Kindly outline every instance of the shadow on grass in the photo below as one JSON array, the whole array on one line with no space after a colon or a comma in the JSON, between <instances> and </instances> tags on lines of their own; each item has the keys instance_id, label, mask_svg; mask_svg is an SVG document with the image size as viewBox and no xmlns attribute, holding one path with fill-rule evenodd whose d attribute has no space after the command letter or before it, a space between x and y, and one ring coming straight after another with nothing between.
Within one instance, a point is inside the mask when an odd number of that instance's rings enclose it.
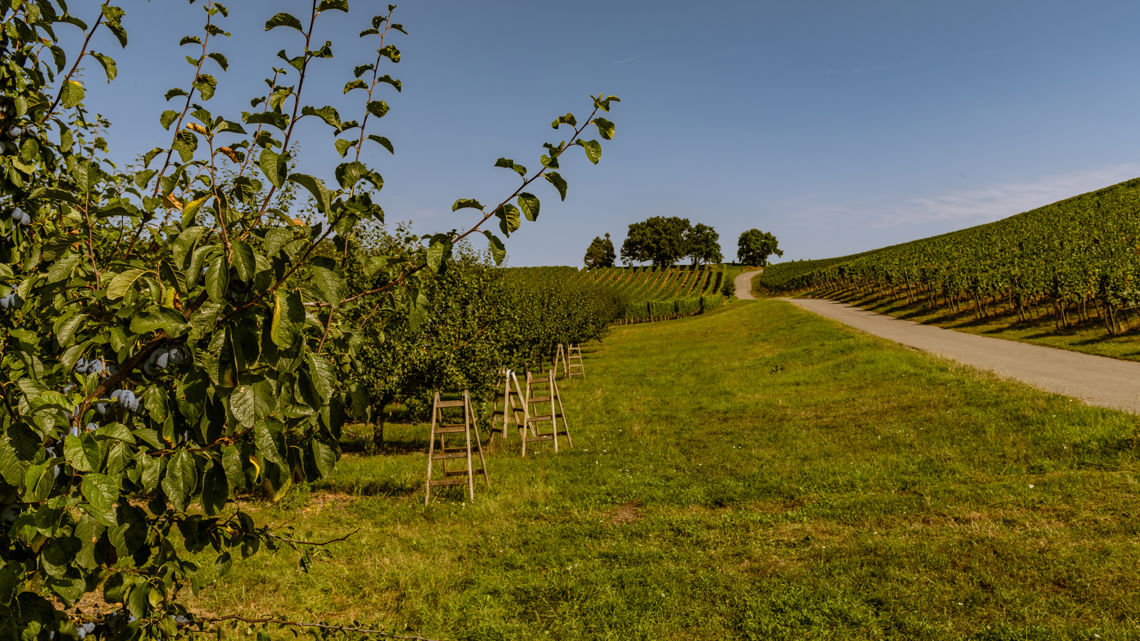
<instances>
[{"instance_id":1,"label":"shadow on grass","mask_svg":"<svg viewBox=\"0 0 1140 641\"><path fill-rule=\"evenodd\" d=\"M341 493L356 496L395 498L406 497L423 492L423 481L410 482L386 477L377 477L375 478L341 479L331 479L314 485L312 489L327 492Z\"/></svg>"}]
</instances>

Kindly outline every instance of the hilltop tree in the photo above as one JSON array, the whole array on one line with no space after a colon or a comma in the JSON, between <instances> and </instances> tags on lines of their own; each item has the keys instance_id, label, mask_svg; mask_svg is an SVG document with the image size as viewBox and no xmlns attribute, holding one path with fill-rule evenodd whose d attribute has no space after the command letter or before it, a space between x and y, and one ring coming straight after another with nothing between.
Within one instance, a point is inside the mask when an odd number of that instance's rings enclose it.
<instances>
[{"instance_id":1,"label":"hilltop tree","mask_svg":"<svg viewBox=\"0 0 1140 641\"><path fill-rule=\"evenodd\" d=\"M783 252L779 249L776 237L769 232L763 232L757 229L751 229L742 233L738 241L738 261L743 264L763 267L767 265L767 260L769 255L783 256Z\"/></svg>"},{"instance_id":2,"label":"hilltop tree","mask_svg":"<svg viewBox=\"0 0 1140 641\"><path fill-rule=\"evenodd\" d=\"M719 244L719 235L713 227L699 223L690 229L686 235L686 243L688 247L688 255L691 259L694 266L704 263L720 263L723 259L721 248Z\"/></svg>"},{"instance_id":3,"label":"hilltop tree","mask_svg":"<svg viewBox=\"0 0 1140 641\"><path fill-rule=\"evenodd\" d=\"M604 267L613 267L615 262L615 251L614 246L609 234L605 233L604 238L599 237L595 237L587 249L584 259L585 266L590 269L594 269Z\"/></svg>"},{"instance_id":4,"label":"hilltop tree","mask_svg":"<svg viewBox=\"0 0 1140 641\"><path fill-rule=\"evenodd\" d=\"M689 219L673 217L652 217L644 221L631 224L621 250L622 260L628 264L635 262L651 262L656 267L669 266L674 264L689 253L686 237L691 227Z\"/></svg>"}]
</instances>

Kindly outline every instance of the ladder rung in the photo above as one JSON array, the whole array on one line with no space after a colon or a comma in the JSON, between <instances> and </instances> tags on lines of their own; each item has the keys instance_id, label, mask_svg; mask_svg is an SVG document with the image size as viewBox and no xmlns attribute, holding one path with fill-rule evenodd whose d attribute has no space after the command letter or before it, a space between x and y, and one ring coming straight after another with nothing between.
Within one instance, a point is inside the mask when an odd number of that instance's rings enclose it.
<instances>
[{"instance_id":1,"label":"ladder rung","mask_svg":"<svg viewBox=\"0 0 1140 641\"><path fill-rule=\"evenodd\" d=\"M465 401L461 399L457 400L445 401L438 402L434 407L441 408L461 408L465 406Z\"/></svg>"},{"instance_id":2,"label":"ladder rung","mask_svg":"<svg viewBox=\"0 0 1140 641\"><path fill-rule=\"evenodd\" d=\"M438 486L461 485L468 484L468 478L446 478L444 479L434 479L429 481L429 486ZM466 476L466 472L464 472L464 476Z\"/></svg>"},{"instance_id":3,"label":"ladder rung","mask_svg":"<svg viewBox=\"0 0 1140 641\"><path fill-rule=\"evenodd\" d=\"M440 460L463 459L468 457L467 451L462 451L460 452L451 452L439 454L433 454L432 457L433 460Z\"/></svg>"},{"instance_id":4,"label":"ladder rung","mask_svg":"<svg viewBox=\"0 0 1140 641\"><path fill-rule=\"evenodd\" d=\"M461 433L466 431L466 425L448 425L436 427L433 433L438 434Z\"/></svg>"},{"instance_id":5,"label":"ladder rung","mask_svg":"<svg viewBox=\"0 0 1140 641\"><path fill-rule=\"evenodd\" d=\"M550 381L549 376L544 376L542 377L536 377L531 379L531 383L546 383Z\"/></svg>"},{"instance_id":6,"label":"ladder rung","mask_svg":"<svg viewBox=\"0 0 1140 641\"><path fill-rule=\"evenodd\" d=\"M530 422L539 421L553 421L553 415L536 415L530 417Z\"/></svg>"},{"instance_id":7,"label":"ladder rung","mask_svg":"<svg viewBox=\"0 0 1140 641\"><path fill-rule=\"evenodd\" d=\"M549 402L552 398L549 396L544 396L542 397L534 397L528 400L530 403Z\"/></svg>"}]
</instances>

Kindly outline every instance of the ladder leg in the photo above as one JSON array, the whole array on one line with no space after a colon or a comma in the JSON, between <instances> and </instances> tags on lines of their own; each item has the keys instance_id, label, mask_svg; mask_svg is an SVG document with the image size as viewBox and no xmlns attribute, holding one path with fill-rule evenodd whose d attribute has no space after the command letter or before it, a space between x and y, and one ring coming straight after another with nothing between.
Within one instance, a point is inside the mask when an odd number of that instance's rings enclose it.
<instances>
[{"instance_id":1,"label":"ladder leg","mask_svg":"<svg viewBox=\"0 0 1140 641\"><path fill-rule=\"evenodd\" d=\"M481 443L481 437L477 425L474 425L474 416L472 413L472 424L473 422L477 449L481 464L481 471L487 486L489 488L491 484L483 450ZM504 412L504 421L506 416Z\"/></svg>"},{"instance_id":2,"label":"ladder leg","mask_svg":"<svg viewBox=\"0 0 1140 641\"><path fill-rule=\"evenodd\" d=\"M470 402L468 393L465 389L464 394L465 442L469 496L472 502L474 499L474 487L472 463L471 442L471 438L472 418L470 412Z\"/></svg>"},{"instance_id":3,"label":"ladder leg","mask_svg":"<svg viewBox=\"0 0 1140 641\"><path fill-rule=\"evenodd\" d=\"M560 392L555 383L554 387L555 395L554 397L557 401L563 424L566 436L568 446L573 448L572 439L565 412L560 396ZM556 425L555 428L557 430Z\"/></svg>"},{"instance_id":4,"label":"ladder leg","mask_svg":"<svg viewBox=\"0 0 1140 641\"><path fill-rule=\"evenodd\" d=\"M438 410L439 394L436 392L433 399L433 405L429 446L429 451L427 471L427 477L425 485L425 506L427 506L430 498L430 494L432 471L435 437L435 429Z\"/></svg>"},{"instance_id":5,"label":"ladder leg","mask_svg":"<svg viewBox=\"0 0 1140 641\"><path fill-rule=\"evenodd\" d=\"M510 383L511 372L508 369L504 379L504 391L503 418L502 437L504 445L508 436L508 413L511 409L512 404L511 400Z\"/></svg>"},{"instance_id":6,"label":"ladder leg","mask_svg":"<svg viewBox=\"0 0 1140 641\"><path fill-rule=\"evenodd\" d=\"M555 452L559 452L558 433L554 393L555 387L555 370L549 371L549 396L551 411L551 425Z\"/></svg>"}]
</instances>

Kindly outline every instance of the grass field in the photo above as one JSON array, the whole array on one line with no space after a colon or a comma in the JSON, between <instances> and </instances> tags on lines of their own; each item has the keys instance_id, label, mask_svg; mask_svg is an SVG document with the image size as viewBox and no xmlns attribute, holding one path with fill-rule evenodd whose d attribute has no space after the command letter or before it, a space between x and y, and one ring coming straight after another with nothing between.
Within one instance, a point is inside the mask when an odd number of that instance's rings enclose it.
<instances>
[{"instance_id":1,"label":"grass field","mask_svg":"<svg viewBox=\"0 0 1140 641\"><path fill-rule=\"evenodd\" d=\"M1140 639L1140 493L1136 417L1044 394L847 330L777 301L760 300L677 321L619 328L586 357L588 379L563 384L577 448L520 460L513 440L489 459L493 485L467 504L454 495L423 507L426 434L423 428L392 428L393 452L379 457L346 456L328 483L297 492L277 506L252 506L260 519L325 539L358 530L307 574L297 573L291 552L253 558L199 597L194 606L205 613L281 614L309 620L364 621L436 639Z\"/></svg>"}]
</instances>

